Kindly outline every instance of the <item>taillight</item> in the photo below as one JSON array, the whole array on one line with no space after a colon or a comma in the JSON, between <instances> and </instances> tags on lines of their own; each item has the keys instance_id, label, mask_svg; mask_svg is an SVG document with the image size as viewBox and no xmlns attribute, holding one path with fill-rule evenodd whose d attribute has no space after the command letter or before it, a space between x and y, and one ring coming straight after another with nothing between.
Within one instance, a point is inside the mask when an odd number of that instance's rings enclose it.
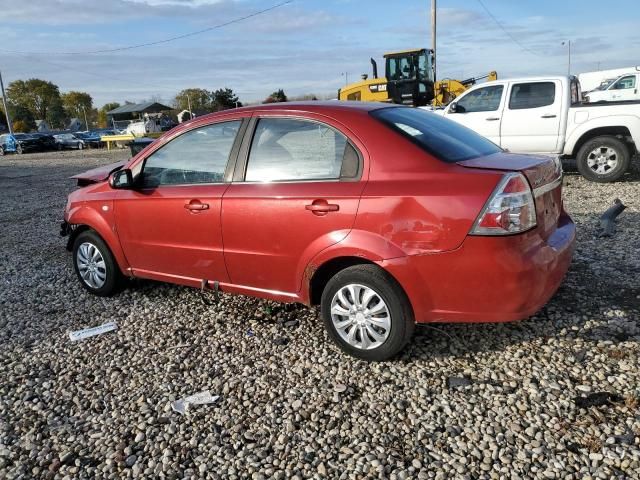
<instances>
[{"instance_id":1,"label":"taillight","mask_svg":"<svg viewBox=\"0 0 640 480\"><path fill-rule=\"evenodd\" d=\"M509 235L523 232L536 226L536 217L535 204L531 189L525 177L519 173L509 173L504 176L496 188L471 229L470 234L475 235Z\"/></svg>"}]
</instances>

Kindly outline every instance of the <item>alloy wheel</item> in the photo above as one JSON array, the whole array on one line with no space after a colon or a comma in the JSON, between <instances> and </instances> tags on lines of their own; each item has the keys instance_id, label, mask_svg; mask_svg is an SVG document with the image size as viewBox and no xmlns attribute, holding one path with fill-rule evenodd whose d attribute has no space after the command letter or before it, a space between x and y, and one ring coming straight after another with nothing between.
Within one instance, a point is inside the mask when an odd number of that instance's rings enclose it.
<instances>
[{"instance_id":1,"label":"alloy wheel","mask_svg":"<svg viewBox=\"0 0 640 480\"><path fill-rule=\"evenodd\" d=\"M615 169L618 164L618 152L613 148L605 146L594 148L587 156L587 164L591 170L600 175L606 174Z\"/></svg>"},{"instance_id":2,"label":"alloy wheel","mask_svg":"<svg viewBox=\"0 0 640 480\"><path fill-rule=\"evenodd\" d=\"M104 286L107 278L106 264L100 250L93 244L89 242L84 242L79 247L77 251L76 261L81 278L88 286L94 289L99 289Z\"/></svg>"},{"instance_id":3,"label":"alloy wheel","mask_svg":"<svg viewBox=\"0 0 640 480\"><path fill-rule=\"evenodd\" d=\"M389 309L380 295L369 287L359 284L348 284L338 290L331 301L331 318L333 325L341 338L351 346L363 350L375 349L384 343L389 336L391 328L391 317Z\"/></svg>"}]
</instances>

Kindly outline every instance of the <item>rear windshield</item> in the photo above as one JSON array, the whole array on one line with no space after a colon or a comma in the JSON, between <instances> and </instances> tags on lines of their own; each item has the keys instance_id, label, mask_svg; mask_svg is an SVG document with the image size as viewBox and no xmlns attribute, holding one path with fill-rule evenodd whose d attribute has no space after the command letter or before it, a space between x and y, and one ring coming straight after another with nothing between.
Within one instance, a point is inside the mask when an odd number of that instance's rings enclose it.
<instances>
[{"instance_id":1,"label":"rear windshield","mask_svg":"<svg viewBox=\"0 0 640 480\"><path fill-rule=\"evenodd\" d=\"M370 111L371 115L436 157L445 162L456 162L493 154L501 151L500 147L471 130L439 115L422 109L405 107L391 107Z\"/></svg>"}]
</instances>

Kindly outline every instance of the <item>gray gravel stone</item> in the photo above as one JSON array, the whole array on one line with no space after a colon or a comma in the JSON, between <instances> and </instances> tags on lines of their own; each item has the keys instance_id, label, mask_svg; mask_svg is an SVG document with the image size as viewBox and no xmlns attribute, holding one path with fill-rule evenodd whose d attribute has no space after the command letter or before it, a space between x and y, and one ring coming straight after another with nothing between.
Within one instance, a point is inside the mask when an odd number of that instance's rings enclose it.
<instances>
[{"instance_id":1,"label":"gray gravel stone","mask_svg":"<svg viewBox=\"0 0 640 480\"><path fill-rule=\"evenodd\" d=\"M638 172L615 184L594 184L570 173L565 178L565 205L577 223L579 239L572 265L563 286L542 311L521 323L438 325L436 329L418 327L414 340L397 360L372 365L343 355L328 341L317 310L222 294L219 304L206 306L195 289L136 280L110 299L88 295L78 284L58 229L67 193L75 188L68 176L127 157L126 152L84 151L1 157L0 176L0 478L213 478L379 478L383 479L512 478L640 478L640 417L636 399L640 396L640 254L640 192ZM618 217L616 234L610 238L598 238L598 217L617 196L629 207ZM171 411L170 402L205 389L221 397L216 404L196 407L182 417ZM76 343L69 342L67 332L116 320L119 330ZM577 409L575 399L593 392L615 392L625 400ZM448 388L447 377L472 378L474 382L461 388ZM273 344L286 330L287 346Z\"/></svg>"}]
</instances>

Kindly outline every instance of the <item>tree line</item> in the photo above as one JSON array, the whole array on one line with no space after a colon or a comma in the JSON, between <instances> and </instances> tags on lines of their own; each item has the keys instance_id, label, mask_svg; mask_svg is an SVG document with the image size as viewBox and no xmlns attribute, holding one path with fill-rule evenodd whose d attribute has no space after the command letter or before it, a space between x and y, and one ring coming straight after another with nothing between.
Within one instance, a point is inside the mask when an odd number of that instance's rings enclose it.
<instances>
[{"instance_id":1,"label":"tree line","mask_svg":"<svg viewBox=\"0 0 640 480\"><path fill-rule=\"evenodd\" d=\"M92 97L89 93L78 91L61 92L58 86L49 81L34 78L26 80L17 80L10 83L6 90L7 104L14 132L28 132L36 129L36 120L45 120L51 129L65 129L72 118L78 118L83 125L87 121L89 129L95 126L99 128L109 127L107 113L121 105L117 102L110 102L99 108L94 107ZM211 90L200 88L188 88L178 92L171 105L176 111L189 110L197 115L206 112L212 112L239 107L243 105L232 89L226 88ZM278 89L264 99L263 103L285 102L289 100L283 89ZM318 100L314 95L306 95L295 98L299 100ZM0 105L0 123L4 123L5 115ZM134 102L125 101L125 104Z\"/></svg>"}]
</instances>

